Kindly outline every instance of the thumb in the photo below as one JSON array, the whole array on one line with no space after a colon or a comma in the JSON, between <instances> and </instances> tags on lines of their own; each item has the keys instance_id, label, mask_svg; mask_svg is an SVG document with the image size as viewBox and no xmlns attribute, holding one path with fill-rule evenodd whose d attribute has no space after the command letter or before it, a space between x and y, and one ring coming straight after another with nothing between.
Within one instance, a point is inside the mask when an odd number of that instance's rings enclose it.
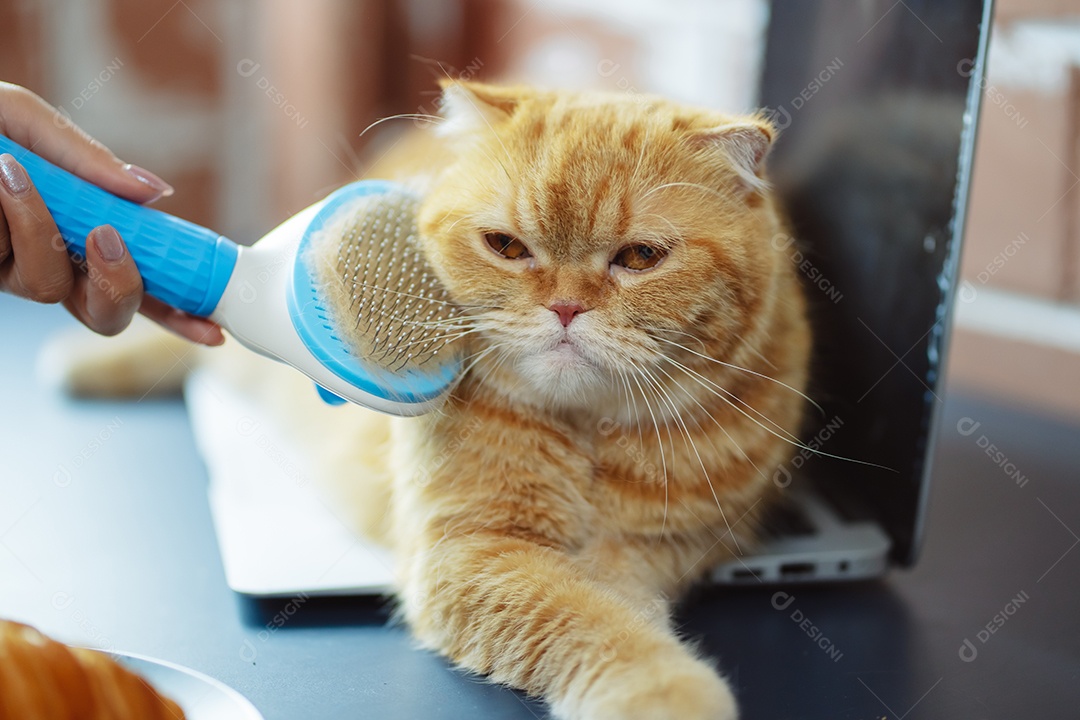
<instances>
[{"instance_id":1,"label":"thumb","mask_svg":"<svg viewBox=\"0 0 1080 720\"><path fill-rule=\"evenodd\" d=\"M147 203L172 194L174 189L155 174L119 159L106 147L73 123L64 115L33 93L21 87L0 82L0 132L46 159L78 176L115 194L138 203Z\"/></svg>"}]
</instances>

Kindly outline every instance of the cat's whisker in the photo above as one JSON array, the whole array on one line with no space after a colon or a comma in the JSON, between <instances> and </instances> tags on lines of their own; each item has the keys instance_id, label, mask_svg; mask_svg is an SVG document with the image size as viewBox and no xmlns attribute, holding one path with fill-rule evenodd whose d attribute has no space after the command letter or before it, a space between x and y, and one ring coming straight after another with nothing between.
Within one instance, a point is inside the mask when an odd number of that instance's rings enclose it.
<instances>
[{"instance_id":1,"label":"cat's whisker","mask_svg":"<svg viewBox=\"0 0 1080 720\"><path fill-rule=\"evenodd\" d=\"M633 394L633 389L630 387L629 380L627 380L627 388L633 402L634 410L634 417L638 427L639 447L644 447L644 442L643 437L644 433L643 428L643 424L641 421L641 415L638 407L637 396ZM666 482L666 475L665 477L665 484Z\"/></svg>"},{"instance_id":2,"label":"cat's whisker","mask_svg":"<svg viewBox=\"0 0 1080 720\"><path fill-rule=\"evenodd\" d=\"M645 392L638 378L638 372L630 376L639 390L645 404L653 425L657 438L658 445L661 457L661 462L665 485L666 485L668 476L666 458L660 433L660 426L648 397ZM635 370L641 370L635 364Z\"/></svg>"},{"instance_id":3,"label":"cat's whisker","mask_svg":"<svg viewBox=\"0 0 1080 720\"><path fill-rule=\"evenodd\" d=\"M388 343L384 356L392 352L401 358L400 365L391 369L400 370L415 356L424 356L464 337L481 331L482 329L469 322L459 322L447 324L435 324L429 325L422 322L411 323L393 318L408 326L408 332L393 343ZM415 352L406 352L411 348L420 348ZM437 332L430 332L434 328Z\"/></svg>"},{"instance_id":4,"label":"cat's whisker","mask_svg":"<svg viewBox=\"0 0 1080 720\"><path fill-rule=\"evenodd\" d=\"M658 422L654 413L648 396L638 379L639 375L647 381L647 376L645 376L642 367L631 361L632 366L636 372L631 376L637 386L652 420L656 434L661 459L665 497L665 506L660 537L661 539L665 530L669 503L669 481L666 456ZM664 426L667 433L672 456L672 468L674 469L675 452L674 441L671 432L670 423L665 422ZM639 446L644 448L643 444Z\"/></svg>"},{"instance_id":5,"label":"cat's whisker","mask_svg":"<svg viewBox=\"0 0 1080 720\"><path fill-rule=\"evenodd\" d=\"M743 346L765 363L771 368L778 371L779 369L774 363L769 360L766 356L751 345L747 344L748 345Z\"/></svg>"},{"instance_id":6,"label":"cat's whisker","mask_svg":"<svg viewBox=\"0 0 1080 720\"><path fill-rule=\"evenodd\" d=\"M419 120L433 124L438 124L444 121L444 118L433 115L418 113L402 113L381 118L369 124L358 136L362 138L368 131L384 122L397 119L408 119Z\"/></svg>"},{"instance_id":7,"label":"cat's whisker","mask_svg":"<svg viewBox=\"0 0 1080 720\"><path fill-rule=\"evenodd\" d=\"M403 336L399 335L393 342L388 342L386 346L395 347L400 347L406 344L419 333L428 340L434 340L440 337L436 332L441 332L446 335L479 329L473 323L463 322L441 325L428 325L423 321L407 320L390 311L371 312L367 318L369 326L376 319L380 319L399 323L409 331ZM366 318L358 317L354 327L359 328L360 323Z\"/></svg>"},{"instance_id":8,"label":"cat's whisker","mask_svg":"<svg viewBox=\"0 0 1080 720\"><path fill-rule=\"evenodd\" d=\"M499 166L508 179L510 179L510 175L507 169L500 159L490 153L484 148L481 146L477 146L477 151L494 164ZM494 133L493 128L492 131Z\"/></svg>"},{"instance_id":9,"label":"cat's whisker","mask_svg":"<svg viewBox=\"0 0 1080 720\"><path fill-rule=\"evenodd\" d=\"M640 412L637 403L637 399L634 395L625 370L620 368L618 372L623 386L625 388L626 396L627 412L628 422L633 421L637 427L638 437L638 447L644 449L643 431ZM665 502L665 520L661 527L666 524L666 517L667 507ZM665 498L667 494L666 478L665 480ZM632 413L630 408L631 400L633 403L633 409Z\"/></svg>"},{"instance_id":10,"label":"cat's whisker","mask_svg":"<svg viewBox=\"0 0 1080 720\"><path fill-rule=\"evenodd\" d=\"M675 187L685 187L703 191L721 199L725 199L724 195L715 189L698 183L682 182L671 182L656 186L642 196L643 200L658 191Z\"/></svg>"},{"instance_id":11,"label":"cat's whisker","mask_svg":"<svg viewBox=\"0 0 1080 720\"><path fill-rule=\"evenodd\" d=\"M500 348L504 347L504 343L493 343L471 353L463 358L463 362L467 362L472 359L490 351L494 348Z\"/></svg>"},{"instance_id":12,"label":"cat's whisker","mask_svg":"<svg viewBox=\"0 0 1080 720\"><path fill-rule=\"evenodd\" d=\"M643 447L642 430L636 404L636 398L632 398L632 392L626 375L626 371L621 368L617 370L621 385L625 394L627 419L628 423L633 422L637 427L639 439L639 447ZM632 399L634 404L633 411L631 408L631 403Z\"/></svg>"},{"instance_id":13,"label":"cat's whisker","mask_svg":"<svg viewBox=\"0 0 1080 720\"><path fill-rule=\"evenodd\" d=\"M737 402L782 433L794 440L798 439L796 435L788 431L744 400L717 383L683 364L667 356L661 356L667 361L675 365L707 388L710 386L721 393L732 402Z\"/></svg>"},{"instance_id":14,"label":"cat's whisker","mask_svg":"<svg viewBox=\"0 0 1080 720\"><path fill-rule=\"evenodd\" d=\"M667 509L670 505L669 490L667 486L667 465L664 456L664 445L660 435L660 427L657 425L657 445L660 451L660 459L663 466L664 500L664 514L660 524L660 534L656 537L658 545L663 539L664 531L667 527ZM667 443L672 447L672 466L674 471L675 451L675 440L672 436L671 423L664 423L664 429L667 433ZM642 391L642 397L645 401L645 406L649 408L650 416L652 411L649 402L649 398L642 389L642 385L638 384L638 390ZM640 435L638 435L639 447L644 448L644 440L640 440Z\"/></svg>"},{"instance_id":15,"label":"cat's whisker","mask_svg":"<svg viewBox=\"0 0 1080 720\"><path fill-rule=\"evenodd\" d=\"M477 304L460 304L455 302L433 298L388 288L382 285L372 284L358 280L354 283L356 287L370 288L381 293L386 293L419 300L432 304L447 305L451 305L459 309L494 309L498 306Z\"/></svg>"},{"instance_id":16,"label":"cat's whisker","mask_svg":"<svg viewBox=\"0 0 1080 720\"><path fill-rule=\"evenodd\" d=\"M431 321L410 319L397 314L396 309L400 304L400 297L398 302L394 302L389 309L370 309L366 315L357 313L356 328L366 318L369 326L375 319L399 324L407 331L398 335L393 343L386 343L381 352L373 357L381 362L388 362L387 369L400 372L409 362L417 361L423 364L436 352L449 343L460 339L468 335L481 331L483 325L475 318L464 315ZM409 352L410 348L418 348L413 352ZM399 358L391 363L392 357ZM379 348L372 348L377 352Z\"/></svg>"},{"instance_id":17,"label":"cat's whisker","mask_svg":"<svg viewBox=\"0 0 1080 720\"><path fill-rule=\"evenodd\" d=\"M503 353L497 357L497 363L501 364L501 358L506 355L504 345L500 344L494 344L470 356L471 360L467 366L462 370L462 376L466 375L475 367L486 358L489 353L500 349ZM482 382L486 376L481 378ZM491 370L489 368L489 375Z\"/></svg>"},{"instance_id":18,"label":"cat's whisker","mask_svg":"<svg viewBox=\"0 0 1080 720\"><path fill-rule=\"evenodd\" d=\"M825 412L821 405L815 401L803 392L777 379L759 372L723 361L717 359L691 349L681 344L662 337L651 336L655 340L663 342L692 354L698 357L735 370L747 373L754 376L767 380L787 389L797 394L813 406L824 416Z\"/></svg>"},{"instance_id":19,"label":"cat's whisker","mask_svg":"<svg viewBox=\"0 0 1080 720\"><path fill-rule=\"evenodd\" d=\"M382 343L389 353L396 349L407 348L415 338L433 343L463 332L475 329L468 323L458 323L454 325L429 327L421 322L408 320L388 311L372 312L366 317L367 323L365 331L377 320L400 324L405 330L403 335L401 331L392 341ZM358 316L354 328L358 330L365 317ZM378 348L377 344L373 346L373 351Z\"/></svg>"},{"instance_id":20,"label":"cat's whisker","mask_svg":"<svg viewBox=\"0 0 1080 720\"><path fill-rule=\"evenodd\" d=\"M727 430L704 405L685 390L681 384L661 367L657 365L657 369L662 372L680 387L687 395L726 437L739 452L747 463L748 462L763 479L768 479L765 474L751 458L741 446L730 434Z\"/></svg>"},{"instance_id":21,"label":"cat's whisker","mask_svg":"<svg viewBox=\"0 0 1080 720\"><path fill-rule=\"evenodd\" d=\"M647 368L642 368L655 387L666 399L672 411L672 417L683 432L684 442L694 454L701 468L705 481L708 486L727 529L733 540L739 555L743 554L742 550L734 533L715 488L713 485L707 469L687 426L682 418L681 413L667 389L663 385ZM688 395L683 387L676 382L677 386L683 390L684 395Z\"/></svg>"},{"instance_id":22,"label":"cat's whisker","mask_svg":"<svg viewBox=\"0 0 1080 720\"><path fill-rule=\"evenodd\" d=\"M655 213L642 213L640 217L655 217L665 222L670 228L674 237L680 237L682 234L678 227L667 218L662 215Z\"/></svg>"},{"instance_id":23,"label":"cat's whisker","mask_svg":"<svg viewBox=\"0 0 1080 720\"><path fill-rule=\"evenodd\" d=\"M370 317L377 317L394 321L415 328L420 328L436 330L464 329L478 327L478 323L474 320L465 316L461 316L443 321L414 320L396 313L391 310L378 310L370 313Z\"/></svg>"},{"instance_id":24,"label":"cat's whisker","mask_svg":"<svg viewBox=\"0 0 1080 720\"><path fill-rule=\"evenodd\" d=\"M476 105L468 93L462 93L461 96L465 98L473 108L477 116L481 118L490 132L502 149L508 160L512 160L512 156L499 135L495 131L487 117ZM496 158L494 159L502 169L508 180L513 185L514 181L504 164ZM440 62L439 66L448 80L454 81L453 79Z\"/></svg>"},{"instance_id":25,"label":"cat's whisker","mask_svg":"<svg viewBox=\"0 0 1080 720\"><path fill-rule=\"evenodd\" d=\"M457 224L467 219L468 216L464 215L456 220L448 226L445 232L448 234L453 231Z\"/></svg>"},{"instance_id":26,"label":"cat's whisker","mask_svg":"<svg viewBox=\"0 0 1080 720\"><path fill-rule=\"evenodd\" d=\"M408 53L409 60L413 60L428 66L428 69L432 71L432 78L437 79L441 71L445 71L441 61L435 58L428 57L415 53ZM428 90L426 91L421 91L420 95L438 95L438 90Z\"/></svg>"},{"instance_id":27,"label":"cat's whisker","mask_svg":"<svg viewBox=\"0 0 1080 720\"><path fill-rule=\"evenodd\" d=\"M481 382L486 382L492 375L500 370L505 362L511 357L511 351L504 349L497 357L493 364L481 379ZM514 379L513 384L509 387L509 392L513 393L517 391L524 382L523 378L519 376Z\"/></svg>"},{"instance_id":28,"label":"cat's whisker","mask_svg":"<svg viewBox=\"0 0 1080 720\"><path fill-rule=\"evenodd\" d=\"M725 436L760 477L765 480L769 479L762 469L752 460L750 456L708 409L695 398L669 373L660 366L656 368L680 388L686 396L690 398L700 409ZM729 524L728 531L740 552L742 552L733 529ZM702 429L699 421L694 420L697 427ZM728 522L725 515L724 520ZM721 514L723 510L721 506Z\"/></svg>"},{"instance_id":29,"label":"cat's whisker","mask_svg":"<svg viewBox=\"0 0 1080 720\"><path fill-rule=\"evenodd\" d=\"M780 427L782 434L764 424L728 397L729 392L720 388L726 394L722 394L712 387L711 381L703 380L701 376L688 369L687 367L668 357L661 355L659 357L686 373L690 378L695 380L706 390L726 403L732 408L762 429L788 443L800 447L804 447L792 433ZM777 424L762 415L766 422L778 426ZM751 408L756 413L756 409Z\"/></svg>"},{"instance_id":30,"label":"cat's whisker","mask_svg":"<svg viewBox=\"0 0 1080 720\"><path fill-rule=\"evenodd\" d=\"M420 345L432 345L438 343L448 343L480 331L475 328L458 333L454 333L437 336L432 336L424 335L423 337L403 343L397 343L393 346L396 352L404 349Z\"/></svg>"},{"instance_id":31,"label":"cat's whisker","mask_svg":"<svg viewBox=\"0 0 1080 720\"><path fill-rule=\"evenodd\" d=\"M647 126L645 130L644 140L641 145L636 164L631 176L629 184L632 188L634 186L638 178L638 174L641 169L646 150L649 146L649 135L651 128Z\"/></svg>"},{"instance_id":32,"label":"cat's whisker","mask_svg":"<svg viewBox=\"0 0 1080 720\"><path fill-rule=\"evenodd\" d=\"M786 443L805 451L824 457L828 457L871 467L897 472L897 470L878 464L833 454L812 448L800 442L792 440L778 433L760 422L729 399L702 383L704 387L762 429ZM685 371L684 367L666 356L660 357Z\"/></svg>"},{"instance_id":33,"label":"cat's whisker","mask_svg":"<svg viewBox=\"0 0 1080 720\"><path fill-rule=\"evenodd\" d=\"M488 358L491 353L496 351L496 346L491 346L475 356L464 368L463 376L467 377L477 369Z\"/></svg>"},{"instance_id":34,"label":"cat's whisker","mask_svg":"<svg viewBox=\"0 0 1080 720\"><path fill-rule=\"evenodd\" d=\"M419 327L434 329L456 329L480 327L480 322L475 318L471 318L466 315L442 320L413 320L406 323ZM388 316L405 324L406 322L404 318L399 319L392 314Z\"/></svg>"},{"instance_id":35,"label":"cat's whisker","mask_svg":"<svg viewBox=\"0 0 1080 720\"><path fill-rule=\"evenodd\" d=\"M703 340L697 336L690 333L669 328L647 326L641 325L639 328L644 331L649 338L655 340L660 340L652 333L671 333L688 337L697 342L701 345L703 352L707 349Z\"/></svg>"}]
</instances>

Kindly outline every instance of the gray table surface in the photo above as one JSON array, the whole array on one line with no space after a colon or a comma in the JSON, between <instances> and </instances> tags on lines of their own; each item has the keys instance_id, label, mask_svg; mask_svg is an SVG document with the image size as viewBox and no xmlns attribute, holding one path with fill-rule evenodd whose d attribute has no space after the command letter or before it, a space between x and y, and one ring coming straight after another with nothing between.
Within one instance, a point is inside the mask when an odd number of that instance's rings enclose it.
<instances>
[{"instance_id":1,"label":"gray table surface","mask_svg":"<svg viewBox=\"0 0 1080 720\"><path fill-rule=\"evenodd\" d=\"M206 499L207 475L193 444L183 403L167 399L136 403L76 402L55 395L34 377L36 351L49 333L71 321L59 310L0 297L0 617L23 620L64 639L167 659L212 675L244 693L269 720L308 718L544 718L542 705L452 670L441 659L414 648L405 629L389 624L385 603L361 599L305 600L290 609L279 603L258 603L238 597L226 587ZM927 546L918 568L867 584L789 588L792 605L775 610L773 588L700 591L679 612L684 634L700 642L731 676L748 719L1080 718L1080 612L1080 427L949 394L937 455ZM836 648L831 654L820 648L797 621L806 617ZM967 416L982 424L971 436L956 432L957 421ZM1010 463L1004 468L980 446L990 441ZM1028 480L1021 487L1006 471L1014 468Z\"/></svg>"}]
</instances>

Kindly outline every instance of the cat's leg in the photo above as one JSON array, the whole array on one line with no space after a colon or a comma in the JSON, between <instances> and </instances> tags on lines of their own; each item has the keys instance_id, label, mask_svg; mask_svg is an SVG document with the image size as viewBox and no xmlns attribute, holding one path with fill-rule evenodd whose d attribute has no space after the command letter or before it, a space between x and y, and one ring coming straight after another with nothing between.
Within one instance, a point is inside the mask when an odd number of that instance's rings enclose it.
<instances>
[{"instance_id":1,"label":"cat's leg","mask_svg":"<svg viewBox=\"0 0 1080 720\"><path fill-rule=\"evenodd\" d=\"M52 337L42 351L38 366L46 379L70 394L81 397L126 398L138 399L149 395L158 396L179 393L187 374L196 363L201 354L198 346L169 332L140 316L135 316L129 328L116 337L103 337L81 327L65 330Z\"/></svg>"},{"instance_id":2,"label":"cat's leg","mask_svg":"<svg viewBox=\"0 0 1080 720\"><path fill-rule=\"evenodd\" d=\"M428 527L429 546L415 557L403 589L405 615L419 638L431 648L444 653L461 666L548 699L557 717L572 720L732 720L738 714L731 692L709 663L692 654L666 626L667 606L662 599L653 604L636 603L617 590L586 576L578 564L566 553L532 540L482 529L444 537L438 527Z\"/></svg>"},{"instance_id":3,"label":"cat's leg","mask_svg":"<svg viewBox=\"0 0 1080 720\"><path fill-rule=\"evenodd\" d=\"M693 532L668 532L659 540L653 535L624 535L597 540L577 554L582 566L594 578L648 603L662 599L668 602L676 602L692 586L702 582L719 563L741 556L754 547L755 535L741 531L737 539L733 539L730 531L702 526L700 530Z\"/></svg>"},{"instance_id":4,"label":"cat's leg","mask_svg":"<svg viewBox=\"0 0 1080 720\"><path fill-rule=\"evenodd\" d=\"M721 531L711 532L706 530L698 533L670 533L661 539L654 536L628 535L600 538L576 554L576 559L589 577L618 590L642 606L663 606L669 608L692 586L701 581L716 564L737 554L738 550L729 536Z\"/></svg>"}]
</instances>

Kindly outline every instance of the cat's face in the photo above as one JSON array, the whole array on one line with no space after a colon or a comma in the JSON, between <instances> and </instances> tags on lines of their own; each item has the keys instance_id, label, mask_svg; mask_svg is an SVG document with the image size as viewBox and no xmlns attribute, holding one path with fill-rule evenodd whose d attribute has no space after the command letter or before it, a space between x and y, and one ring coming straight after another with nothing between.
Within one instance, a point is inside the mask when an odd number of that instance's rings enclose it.
<instances>
[{"instance_id":1,"label":"cat's face","mask_svg":"<svg viewBox=\"0 0 1080 720\"><path fill-rule=\"evenodd\" d=\"M664 379L657 355L673 353L672 341L693 348L698 338L729 345L749 323L770 286L777 258L768 241L776 231L776 217L757 172L773 133L763 121L697 111L654 99L454 85L447 88L445 133L456 149L457 161L441 174L424 204L419 221L431 262L453 298L470 312L481 340L476 347L515 371L522 391L553 405L581 406L648 376Z\"/></svg>"}]
</instances>

